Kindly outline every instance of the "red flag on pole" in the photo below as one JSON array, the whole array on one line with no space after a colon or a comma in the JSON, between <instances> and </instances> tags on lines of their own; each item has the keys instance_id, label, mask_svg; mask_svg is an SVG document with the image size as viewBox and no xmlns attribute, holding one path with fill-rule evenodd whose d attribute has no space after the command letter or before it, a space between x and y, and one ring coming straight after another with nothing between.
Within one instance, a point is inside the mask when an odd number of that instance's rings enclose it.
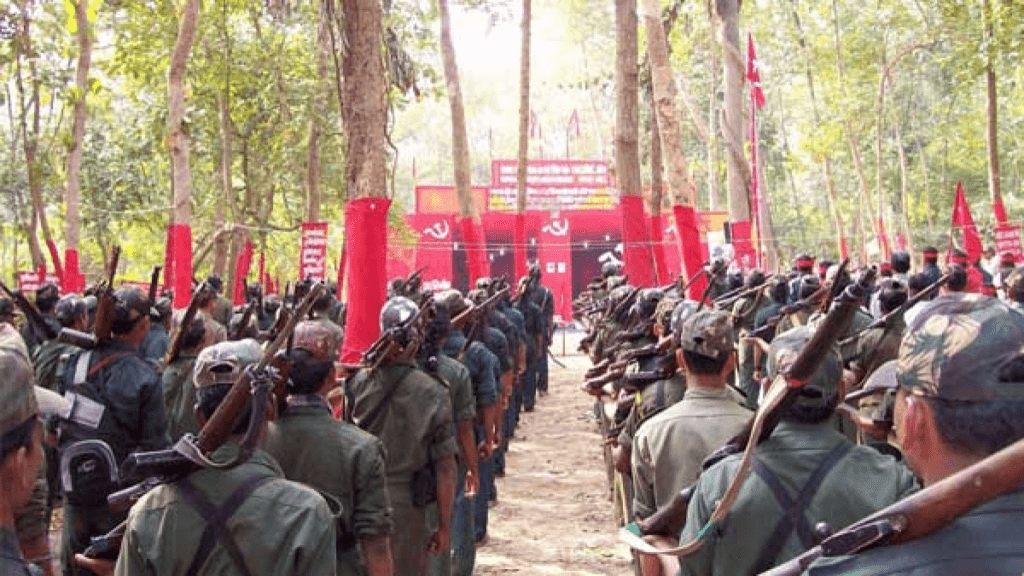
<instances>
[{"instance_id":1,"label":"red flag on pole","mask_svg":"<svg viewBox=\"0 0 1024 576\"><path fill-rule=\"evenodd\" d=\"M1006 212L1005 207L1001 199L993 204L993 209L997 224L1000 225L1006 225L1008 218Z\"/></svg>"},{"instance_id":2,"label":"red flag on pole","mask_svg":"<svg viewBox=\"0 0 1024 576\"><path fill-rule=\"evenodd\" d=\"M951 225L961 228L963 249L968 255L969 262L975 262L982 254L983 250L982 243L967 202L962 182L957 182L956 193Z\"/></svg>"},{"instance_id":3,"label":"red flag on pole","mask_svg":"<svg viewBox=\"0 0 1024 576\"><path fill-rule=\"evenodd\" d=\"M751 83L751 96L752 102L758 110L765 106L765 98L761 86L761 82L754 44L752 39L752 35L748 34L748 54L746 76L747 80Z\"/></svg>"},{"instance_id":4,"label":"red flag on pole","mask_svg":"<svg viewBox=\"0 0 1024 576\"><path fill-rule=\"evenodd\" d=\"M760 181L758 155L758 140L756 118L756 111L765 105L765 99L762 89L754 45L752 35L748 34L748 55L746 76L751 85L750 123L749 127L751 147L751 185L752 193L751 204L753 223L756 227L758 243L757 258L757 266L762 266L761 260L763 251L761 244L764 236L764 228L761 220L760 201Z\"/></svg>"}]
</instances>

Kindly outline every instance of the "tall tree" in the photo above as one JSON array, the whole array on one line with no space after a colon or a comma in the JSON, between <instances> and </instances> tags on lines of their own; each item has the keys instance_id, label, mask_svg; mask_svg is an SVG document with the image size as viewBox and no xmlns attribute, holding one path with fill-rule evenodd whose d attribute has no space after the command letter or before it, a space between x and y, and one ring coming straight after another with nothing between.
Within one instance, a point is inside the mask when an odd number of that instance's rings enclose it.
<instances>
[{"instance_id":1,"label":"tall tree","mask_svg":"<svg viewBox=\"0 0 1024 576\"><path fill-rule=\"evenodd\" d=\"M514 265L516 276L523 276L526 272L526 251L525 214L527 206L527 169L529 138L530 95L531 39L531 29L532 11L531 0L523 0L522 5L520 66L520 86L517 170L517 214L514 253Z\"/></svg>"},{"instance_id":2,"label":"tall tree","mask_svg":"<svg viewBox=\"0 0 1024 576\"><path fill-rule=\"evenodd\" d=\"M75 99L71 143L67 163L67 184L65 194L65 237L66 261L69 277L65 279L66 289L79 290L85 287L79 285L77 265L81 223L80 210L80 172L82 156L82 146L87 115L86 102L89 89L88 80L92 50L92 34L88 10L88 0L78 0L74 3L74 17L79 48L79 56L75 77Z\"/></svg>"},{"instance_id":3,"label":"tall tree","mask_svg":"<svg viewBox=\"0 0 1024 576\"><path fill-rule=\"evenodd\" d=\"M750 200L749 196L750 174L744 152L743 90L744 82L745 60L740 50L739 23L741 0L714 0L717 14L720 20L724 70L723 76L725 97L722 129L727 155L727 171L728 203L730 218L735 221L743 221L750 220Z\"/></svg>"},{"instance_id":4,"label":"tall tree","mask_svg":"<svg viewBox=\"0 0 1024 576\"><path fill-rule=\"evenodd\" d=\"M989 192L994 206L1002 206L1002 201L998 138L998 104L995 66L994 57L996 50L994 28L994 18L991 0L983 0L983 13L985 29L983 46L985 46L986 112L986 141L988 157L988 170Z\"/></svg>"}]
</instances>

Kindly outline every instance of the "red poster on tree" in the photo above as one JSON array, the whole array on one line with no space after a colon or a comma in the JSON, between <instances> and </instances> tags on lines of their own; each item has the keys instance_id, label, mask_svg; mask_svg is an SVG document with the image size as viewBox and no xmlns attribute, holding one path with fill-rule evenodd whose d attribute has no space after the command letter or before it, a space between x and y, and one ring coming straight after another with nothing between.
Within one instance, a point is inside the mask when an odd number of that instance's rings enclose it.
<instances>
[{"instance_id":1,"label":"red poster on tree","mask_svg":"<svg viewBox=\"0 0 1024 576\"><path fill-rule=\"evenodd\" d=\"M305 222L301 224L300 279L311 279L323 282L326 278L327 264L328 222Z\"/></svg>"}]
</instances>

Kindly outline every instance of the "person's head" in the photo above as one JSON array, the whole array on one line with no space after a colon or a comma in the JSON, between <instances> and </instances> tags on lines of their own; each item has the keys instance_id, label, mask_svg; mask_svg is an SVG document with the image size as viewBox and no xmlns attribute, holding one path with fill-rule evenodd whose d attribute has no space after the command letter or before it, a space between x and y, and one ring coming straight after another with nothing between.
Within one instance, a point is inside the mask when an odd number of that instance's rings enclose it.
<instances>
[{"instance_id":1,"label":"person's head","mask_svg":"<svg viewBox=\"0 0 1024 576\"><path fill-rule=\"evenodd\" d=\"M738 270L734 271L729 273L727 277L728 285L728 290L732 291L744 287L744 279L742 271Z\"/></svg>"},{"instance_id":2,"label":"person's head","mask_svg":"<svg viewBox=\"0 0 1024 576\"><path fill-rule=\"evenodd\" d=\"M114 293L115 301L113 319L111 330L114 339L137 347L143 340L149 331L150 327L149 315L151 306L147 296L140 290L133 288L122 288Z\"/></svg>"},{"instance_id":3,"label":"person's head","mask_svg":"<svg viewBox=\"0 0 1024 576\"><path fill-rule=\"evenodd\" d=\"M678 347L679 341L678 335L682 329L683 323L696 311L697 303L690 300L680 300L672 310L669 322L669 333L673 338L673 348Z\"/></svg>"},{"instance_id":4,"label":"person's head","mask_svg":"<svg viewBox=\"0 0 1024 576\"><path fill-rule=\"evenodd\" d=\"M820 365L801 389L795 402L783 415L783 419L800 423L813 424L825 421L833 415L841 394L842 368L837 350L833 347L826 351ZM771 341L767 362L768 373L772 383L778 376L786 374L797 357L810 341L816 331L811 326L800 326L778 335Z\"/></svg>"},{"instance_id":5,"label":"person's head","mask_svg":"<svg viewBox=\"0 0 1024 576\"><path fill-rule=\"evenodd\" d=\"M196 394L196 414L198 423L202 426L210 418L227 395L233 384L249 365L257 364L262 355L262 349L255 340L244 340L220 342L204 349L197 358L193 370L193 378ZM245 432L250 419L251 409L251 402L247 400L246 406L236 421L231 434L241 434Z\"/></svg>"},{"instance_id":6,"label":"person's head","mask_svg":"<svg viewBox=\"0 0 1024 576\"><path fill-rule=\"evenodd\" d=\"M448 289L435 294L433 298L436 305L440 306L444 306L447 310L451 318L455 318L464 312L472 306L472 302L462 296L462 295L457 289Z\"/></svg>"},{"instance_id":7,"label":"person's head","mask_svg":"<svg viewBox=\"0 0 1024 576\"><path fill-rule=\"evenodd\" d=\"M1024 267L1015 269L1008 274L1003 281L1007 299L1013 302L1020 303L1024 303Z\"/></svg>"},{"instance_id":8,"label":"person's head","mask_svg":"<svg viewBox=\"0 0 1024 576\"><path fill-rule=\"evenodd\" d=\"M954 249L950 255L950 264L959 266L965 268L967 268L970 264L967 253L962 250L958 249Z\"/></svg>"},{"instance_id":9,"label":"person's head","mask_svg":"<svg viewBox=\"0 0 1024 576\"><path fill-rule=\"evenodd\" d=\"M478 278L475 284L475 289L482 290L489 295L493 294L494 279L487 277Z\"/></svg>"},{"instance_id":10,"label":"person's head","mask_svg":"<svg viewBox=\"0 0 1024 576\"><path fill-rule=\"evenodd\" d=\"M381 310L379 318L379 325L381 333L392 331L396 336L396 341L404 350L415 342L417 336L415 327L411 325L411 321L417 314L419 310L418 306L407 298L399 296L392 298L385 303Z\"/></svg>"},{"instance_id":11,"label":"person's head","mask_svg":"<svg viewBox=\"0 0 1024 576\"><path fill-rule=\"evenodd\" d=\"M761 285L765 283L766 279L764 272L758 269L754 269L748 274L745 284L746 288L753 288Z\"/></svg>"},{"instance_id":12,"label":"person's head","mask_svg":"<svg viewBox=\"0 0 1024 576\"><path fill-rule=\"evenodd\" d=\"M1016 261L1012 252L1005 252L1001 254L999 262L998 271L1004 274L1008 273L1014 269L1016 265Z\"/></svg>"},{"instance_id":13,"label":"person's head","mask_svg":"<svg viewBox=\"0 0 1024 576\"><path fill-rule=\"evenodd\" d=\"M619 265L614 262L608 262L604 263L601 268L601 273L602 277L606 279L615 276L619 275L620 269Z\"/></svg>"},{"instance_id":14,"label":"person's head","mask_svg":"<svg viewBox=\"0 0 1024 576\"><path fill-rule=\"evenodd\" d=\"M161 297L157 299L156 303L150 308L150 319L152 324L160 324L167 328L169 328L172 315L173 315L172 303L169 299Z\"/></svg>"},{"instance_id":15,"label":"person's head","mask_svg":"<svg viewBox=\"0 0 1024 576\"><path fill-rule=\"evenodd\" d=\"M912 297L922 290L928 287L928 278L922 273L918 273L910 276L907 283L908 286L909 296Z\"/></svg>"},{"instance_id":16,"label":"person's head","mask_svg":"<svg viewBox=\"0 0 1024 576\"><path fill-rule=\"evenodd\" d=\"M908 327L901 343L897 366L898 389L894 411L895 433L908 462L927 486L999 450L1024 436L1024 316L999 300L972 294L956 294L936 301L918 315Z\"/></svg>"},{"instance_id":17,"label":"person's head","mask_svg":"<svg viewBox=\"0 0 1024 576\"><path fill-rule=\"evenodd\" d=\"M39 422L40 408L34 383L34 375L28 352L22 339L12 325L0 324L0 489L4 502L0 504L0 508L6 507L12 517L15 510L22 508L29 500L36 482L38 469L42 462L41 427Z\"/></svg>"},{"instance_id":18,"label":"person's head","mask_svg":"<svg viewBox=\"0 0 1024 576\"><path fill-rule=\"evenodd\" d=\"M88 325L88 311L85 299L77 295L71 294L60 299L54 308L54 317L61 326L67 328L82 331L86 330Z\"/></svg>"},{"instance_id":19,"label":"person's head","mask_svg":"<svg viewBox=\"0 0 1024 576\"><path fill-rule=\"evenodd\" d=\"M771 288L770 293L771 298L775 303L782 304L787 303L789 291L789 286L785 279L781 277L776 279Z\"/></svg>"},{"instance_id":20,"label":"person's head","mask_svg":"<svg viewBox=\"0 0 1024 576\"><path fill-rule=\"evenodd\" d=\"M828 259L822 260L818 264L818 275L820 280L824 281L827 273L830 268L836 263Z\"/></svg>"},{"instance_id":21,"label":"person's head","mask_svg":"<svg viewBox=\"0 0 1024 576\"><path fill-rule=\"evenodd\" d=\"M968 276L964 267L956 264L950 266L947 271L950 275L950 279L943 287L944 293L962 292L967 288L968 280Z\"/></svg>"},{"instance_id":22,"label":"person's head","mask_svg":"<svg viewBox=\"0 0 1024 576\"><path fill-rule=\"evenodd\" d=\"M938 256L938 250L933 246L928 246L923 249L922 254L923 261L925 265L933 265L937 264Z\"/></svg>"},{"instance_id":23,"label":"person's head","mask_svg":"<svg viewBox=\"0 0 1024 576\"><path fill-rule=\"evenodd\" d=\"M676 338L679 345L676 355L677 362L687 373L694 376L695 383L699 382L704 385L724 386L729 372L734 368L735 347L731 316L723 311L713 310L702 310L693 314L681 323Z\"/></svg>"},{"instance_id":24,"label":"person's head","mask_svg":"<svg viewBox=\"0 0 1024 576\"><path fill-rule=\"evenodd\" d=\"M893 271L898 274L905 274L909 272L911 265L911 258L909 252L902 250L892 252L890 259L891 266Z\"/></svg>"},{"instance_id":25,"label":"person's head","mask_svg":"<svg viewBox=\"0 0 1024 576\"><path fill-rule=\"evenodd\" d=\"M898 308L906 302L908 298L907 292L905 287L901 282L895 281L887 281L878 292L878 297L880 308L884 315Z\"/></svg>"},{"instance_id":26,"label":"person's head","mask_svg":"<svg viewBox=\"0 0 1024 576\"><path fill-rule=\"evenodd\" d=\"M814 294L822 287L819 279L816 275L810 274L804 274L800 279L797 289L799 299L805 299L810 297Z\"/></svg>"},{"instance_id":27,"label":"person's head","mask_svg":"<svg viewBox=\"0 0 1024 576\"><path fill-rule=\"evenodd\" d=\"M258 283L249 283L246 288L246 299L251 301L255 299L258 300L262 299L263 295L263 287Z\"/></svg>"},{"instance_id":28,"label":"person's head","mask_svg":"<svg viewBox=\"0 0 1024 576\"><path fill-rule=\"evenodd\" d=\"M14 325L17 317L17 310L16 306L12 300L5 298L0 298L0 323L6 323Z\"/></svg>"},{"instance_id":29,"label":"person's head","mask_svg":"<svg viewBox=\"0 0 1024 576\"><path fill-rule=\"evenodd\" d=\"M812 274L814 266L814 258L810 255L805 253L798 256L797 257L794 264L794 269L801 274Z\"/></svg>"},{"instance_id":30,"label":"person's head","mask_svg":"<svg viewBox=\"0 0 1024 576\"><path fill-rule=\"evenodd\" d=\"M838 265L833 265L826 274L825 283L829 285L834 293L844 290L852 281L849 272ZM806 296L801 296L801 298L806 298Z\"/></svg>"},{"instance_id":31,"label":"person's head","mask_svg":"<svg viewBox=\"0 0 1024 576\"><path fill-rule=\"evenodd\" d=\"M893 269L890 261L883 261L879 263L878 270L878 275L884 278L893 277Z\"/></svg>"},{"instance_id":32,"label":"person's head","mask_svg":"<svg viewBox=\"0 0 1024 576\"><path fill-rule=\"evenodd\" d=\"M654 313L654 334L660 338L667 337L672 335L672 320L673 312L681 300L673 297L664 297L658 303Z\"/></svg>"},{"instance_id":33,"label":"person's head","mask_svg":"<svg viewBox=\"0 0 1024 576\"><path fill-rule=\"evenodd\" d=\"M664 297L664 292L657 288L647 288L639 291L629 311L629 319L631 324L635 325L639 325L653 320L653 316L658 304Z\"/></svg>"},{"instance_id":34,"label":"person's head","mask_svg":"<svg viewBox=\"0 0 1024 576\"><path fill-rule=\"evenodd\" d=\"M48 282L38 288L35 293L35 304L40 313L45 314L51 313L60 298L59 290L55 284Z\"/></svg>"},{"instance_id":35,"label":"person's head","mask_svg":"<svg viewBox=\"0 0 1024 576\"><path fill-rule=\"evenodd\" d=\"M332 336L328 328L322 324L313 322L302 322L295 329L292 349L289 353L291 368L288 375L287 387L290 394L324 394L335 385L334 361L336 352L331 345Z\"/></svg>"},{"instance_id":36,"label":"person's head","mask_svg":"<svg viewBox=\"0 0 1024 576\"><path fill-rule=\"evenodd\" d=\"M223 287L223 283L221 277L216 274L212 274L207 277L206 282L215 293L220 294Z\"/></svg>"}]
</instances>

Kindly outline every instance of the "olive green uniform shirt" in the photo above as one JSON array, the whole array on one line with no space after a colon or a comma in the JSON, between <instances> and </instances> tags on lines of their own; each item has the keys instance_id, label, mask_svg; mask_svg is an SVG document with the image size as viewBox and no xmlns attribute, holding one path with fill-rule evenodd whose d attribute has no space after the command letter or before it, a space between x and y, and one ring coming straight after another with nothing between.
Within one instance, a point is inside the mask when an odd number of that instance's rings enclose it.
<instances>
[{"instance_id":1,"label":"olive green uniform shirt","mask_svg":"<svg viewBox=\"0 0 1024 576\"><path fill-rule=\"evenodd\" d=\"M334 420L326 402L319 396L292 396L284 413L270 425L263 447L280 465L287 479L303 483L338 499L342 506L338 527L337 567L339 576L357 576L365 573L357 542L389 534L392 530L391 510L387 495L384 471L385 453L380 440L351 424Z\"/></svg>"},{"instance_id":2,"label":"olive green uniform shirt","mask_svg":"<svg viewBox=\"0 0 1024 576\"><path fill-rule=\"evenodd\" d=\"M647 386L636 394L633 405L622 427L617 439L620 446L631 447L635 436L640 427L648 420L660 412L682 400L686 391L686 380L682 372L678 372L667 379L659 380Z\"/></svg>"},{"instance_id":3,"label":"olive green uniform shirt","mask_svg":"<svg viewBox=\"0 0 1024 576\"><path fill-rule=\"evenodd\" d=\"M908 469L891 457L864 446L848 446L848 451L839 459L814 493L802 516L812 531L819 522L825 522L833 530L837 530L903 498L917 489L916 482ZM753 470L740 490L731 512L713 536L713 541L694 555L680 559L681 574L730 576L757 573L756 564L769 538L783 516L783 510L769 485ZM784 421L756 449L755 456L774 474L793 500L821 462L841 443L848 443L828 421L818 424L801 424ZM702 473L693 497L689 504L686 523L680 542L690 542L704 529L718 500L723 496L740 463L740 455L732 455ZM781 551L769 564L773 566L795 557L809 547L804 545L795 530L790 530Z\"/></svg>"},{"instance_id":4,"label":"olive green uniform shirt","mask_svg":"<svg viewBox=\"0 0 1024 576\"><path fill-rule=\"evenodd\" d=\"M476 402L469 370L463 364L452 358L442 354L437 354L438 374L442 377L446 384L452 406L454 421L473 420L476 416Z\"/></svg>"},{"instance_id":5,"label":"olive green uniform shirt","mask_svg":"<svg viewBox=\"0 0 1024 576\"><path fill-rule=\"evenodd\" d=\"M193 378L193 371L197 355L181 353L179 357L167 366L162 375L163 404L166 421L166 431L168 444L174 443L186 433L198 434L200 428L195 415L195 388Z\"/></svg>"},{"instance_id":6,"label":"olive green uniform shirt","mask_svg":"<svg viewBox=\"0 0 1024 576\"><path fill-rule=\"evenodd\" d=\"M266 453L257 449L246 463L225 471L203 469L188 475L189 481L215 505L220 506L237 487L255 476L268 476L274 478L252 491L237 510L225 523L253 576L294 576L334 575L336 570L334 517L323 498L312 489L284 479L281 467ZM115 571L117 576L177 576L185 574L198 550L207 522L184 498L177 482L158 487L144 496L130 511L127 528ZM222 544L217 542L199 571L199 575L240 575L239 571ZM226 444L214 452L214 461L225 461L238 452L238 444Z\"/></svg>"},{"instance_id":7,"label":"olive green uniform shirt","mask_svg":"<svg viewBox=\"0 0 1024 576\"><path fill-rule=\"evenodd\" d=\"M690 387L681 401L658 414L641 426L634 440L632 467L635 486L634 511L639 518L646 518L671 501L673 497L696 481L701 471L701 465L705 458L742 430L752 413L737 403L733 394L726 388L713 389Z\"/></svg>"}]
</instances>

